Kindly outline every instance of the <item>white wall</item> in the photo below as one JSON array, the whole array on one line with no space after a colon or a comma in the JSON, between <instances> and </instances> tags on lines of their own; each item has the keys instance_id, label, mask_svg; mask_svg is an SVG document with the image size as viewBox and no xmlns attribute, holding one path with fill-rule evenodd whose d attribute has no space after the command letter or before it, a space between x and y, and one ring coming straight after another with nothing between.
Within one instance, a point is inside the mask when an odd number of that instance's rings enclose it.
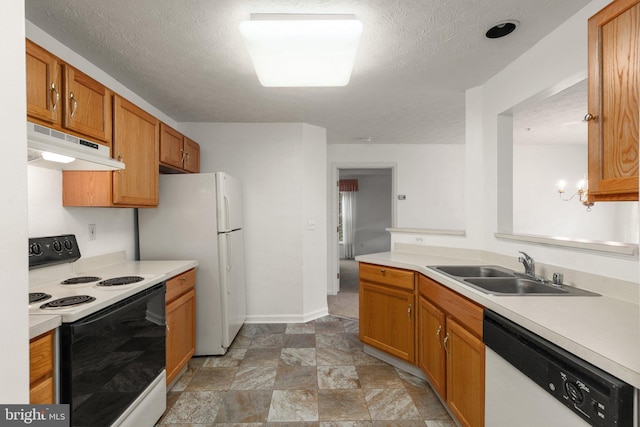
<instances>
[{"instance_id":1,"label":"white wall","mask_svg":"<svg viewBox=\"0 0 640 427\"><path fill-rule=\"evenodd\" d=\"M327 220L326 201L327 197L326 176L326 158L327 154L326 133L325 129L304 124L302 128L303 158L303 194L302 224L303 228L303 263L302 267L303 295L303 315L305 319L316 318L328 314L327 299Z\"/></svg>"},{"instance_id":2,"label":"white wall","mask_svg":"<svg viewBox=\"0 0 640 427\"><path fill-rule=\"evenodd\" d=\"M130 208L100 208L62 207L62 172L55 170L32 166L28 166L28 215L29 237L39 237L66 234L75 234L83 258L125 250L129 260L133 259L135 254L134 217L134 210ZM88 224L96 224L96 240L89 241Z\"/></svg>"},{"instance_id":3,"label":"white wall","mask_svg":"<svg viewBox=\"0 0 640 427\"><path fill-rule=\"evenodd\" d=\"M513 203L513 233L564 237L568 238L637 243L638 235L638 219L637 212L638 204L634 202L598 203L589 211L575 198L568 202L562 201L556 191L557 183L560 179L565 179L567 183L565 198L570 197L576 190L578 180L584 176L587 166L587 144L529 144L514 146L513 171L514 190Z\"/></svg>"},{"instance_id":4,"label":"white wall","mask_svg":"<svg viewBox=\"0 0 640 427\"><path fill-rule=\"evenodd\" d=\"M348 164L352 167L371 167L368 165L383 165L393 164L397 165L397 181L396 188L397 194L406 195L406 200L398 201L394 227L401 227L435 229L465 229L464 186L464 163L465 149L464 145L424 144L329 144L328 149L328 162L330 166Z\"/></svg>"},{"instance_id":5,"label":"white wall","mask_svg":"<svg viewBox=\"0 0 640 427\"><path fill-rule=\"evenodd\" d=\"M511 144L499 143L499 116L527 99L553 88L574 83L586 75L587 59L587 19L607 4L610 0L595 0L491 79L483 86L467 92L467 157L482 155L482 167L475 169L468 169L467 194L473 191L482 194L483 204L477 206L484 218L482 223L468 221L467 233L482 235L482 246L487 250L516 257L519 250L525 250L538 261L580 271L589 272L638 283L638 260L631 258L613 257L564 249L557 249L519 242L515 243L497 240L494 236L495 232L505 227L510 228L512 224L499 223L498 218L510 218L512 206L510 202L512 181L511 167L512 151ZM471 135L482 135L482 139L468 137ZM472 183L483 183L480 188Z\"/></svg>"},{"instance_id":6,"label":"white wall","mask_svg":"<svg viewBox=\"0 0 640 427\"><path fill-rule=\"evenodd\" d=\"M245 216L244 220L246 257L247 307L249 321L299 321L326 313L326 166L326 138L323 130L303 124L180 123L179 130L201 144L201 172L224 171L240 179L243 185ZM309 220L316 222L316 230L308 230Z\"/></svg>"},{"instance_id":7,"label":"white wall","mask_svg":"<svg viewBox=\"0 0 640 427\"><path fill-rule=\"evenodd\" d=\"M2 188L2 219L0 227L2 238L2 249L0 253L0 286L3 297L0 301L0 333L3 349L0 358L0 402L6 404L29 403L29 354L28 313L26 298L28 292L27 225L26 129L24 118L26 107L25 83L24 2L19 0L3 3L0 31L2 42L0 50L4 65L0 70L0 80L4 82L3 96L6 101L0 107L0 119L3 135L2 153L3 157L3 166L0 170L0 180Z\"/></svg>"}]
</instances>

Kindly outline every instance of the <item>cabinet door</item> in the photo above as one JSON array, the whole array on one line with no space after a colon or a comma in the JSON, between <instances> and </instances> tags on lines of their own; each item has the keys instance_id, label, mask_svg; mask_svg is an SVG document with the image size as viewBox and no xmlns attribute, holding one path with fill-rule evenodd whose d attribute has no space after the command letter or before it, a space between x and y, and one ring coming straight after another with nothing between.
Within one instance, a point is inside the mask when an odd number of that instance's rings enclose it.
<instances>
[{"instance_id":1,"label":"cabinet door","mask_svg":"<svg viewBox=\"0 0 640 427\"><path fill-rule=\"evenodd\" d=\"M189 172L194 173L200 173L200 148L199 144L192 140L184 136L184 169Z\"/></svg>"},{"instance_id":2,"label":"cabinet door","mask_svg":"<svg viewBox=\"0 0 640 427\"><path fill-rule=\"evenodd\" d=\"M415 363L414 341L415 343L414 296L413 291L407 291L379 285L367 282L360 282L359 303L359 311L360 323L359 332L361 341L411 363Z\"/></svg>"},{"instance_id":3,"label":"cabinet door","mask_svg":"<svg viewBox=\"0 0 640 427\"><path fill-rule=\"evenodd\" d=\"M638 200L638 154L640 67L639 49L640 27L640 0L617 0L589 19L589 66L588 95L589 112L593 117L588 126L589 158L589 200L593 202L619 200Z\"/></svg>"},{"instance_id":4,"label":"cabinet door","mask_svg":"<svg viewBox=\"0 0 640 427\"><path fill-rule=\"evenodd\" d=\"M442 397L446 397L445 366L445 356L443 344L443 340L445 333L445 314L423 297L419 295L418 304L418 365L425 373L433 386Z\"/></svg>"},{"instance_id":5,"label":"cabinet door","mask_svg":"<svg viewBox=\"0 0 640 427\"><path fill-rule=\"evenodd\" d=\"M65 99L64 104L65 108L63 124L65 128L78 132L89 137L110 143L112 134L112 93L104 86L83 73L68 65L64 65L65 91Z\"/></svg>"},{"instance_id":6,"label":"cabinet door","mask_svg":"<svg viewBox=\"0 0 640 427\"><path fill-rule=\"evenodd\" d=\"M193 289L167 305L166 310L166 321L167 325L166 344L166 361L167 385L172 381L193 355L195 351L195 290Z\"/></svg>"},{"instance_id":7,"label":"cabinet door","mask_svg":"<svg viewBox=\"0 0 640 427\"><path fill-rule=\"evenodd\" d=\"M28 40L26 40L26 72L27 94L27 114L29 118L43 121L47 124L51 125L60 122L60 113L62 109L62 102L60 66L55 56Z\"/></svg>"},{"instance_id":8,"label":"cabinet door","mask_svg":"<svg viewBox=\"0 0 640 427\"><path fill-rule=\"evenodd\" d=\"M54 349L54 343L53 332L48 332L30 341L30 404L49 404L54 403L54 383L53 379L54 365L53 359Z\"/></svg>"},{"instance_id":9,"label":"cabinet door","mask_svg":"<svg viewBox=\"0 0 640 427\"><path fill-rule=\"evenodd\" d=\"M183 142L184 136L177 131L163 123L160 123L160 162L178 168L183 168Z\"/></svg>"},{"instance_id":10,"label":"cabinet door","mask_svg":"<svg viewBox=\"0 0 640 427\"><path fill-rule=\"evenodd\" d=\"M450 409L462 426L479 427L484 425L484 389L485 379L484 375L485 359L485 350L483 342L449 317L447 317L446 322L447 333L445 343L447 371L446 401Z\"/></svg>"},{"instance_id":11,"label":"cabinet door","mask_svg":"<svg viewBox=\"0 0 640 427\"><path fill-rule=\"evenodd\" d=\"M114 136L113 147L114 157L124 162L126 166L124 170L113 172L113 203L125 205L154 206L158 205L158 170L159 148L159 121L152 116L121 97L114 96Z\"/></svg>"}]
</instances>

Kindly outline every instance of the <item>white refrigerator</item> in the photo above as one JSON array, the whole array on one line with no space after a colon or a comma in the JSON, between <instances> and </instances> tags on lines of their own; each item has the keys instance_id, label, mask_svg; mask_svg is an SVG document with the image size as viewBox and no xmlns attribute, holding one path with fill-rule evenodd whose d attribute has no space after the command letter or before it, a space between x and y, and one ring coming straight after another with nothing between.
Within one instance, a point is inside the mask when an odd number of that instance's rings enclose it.
<instances>
[{"instance_id":1,"label":"white refrigerator","mask_svg":"<svg viewBox=\"0 0 640 427\"><path fill-rule=\"evenodd\" d=\"M196 355L221 355L225 353L246 319L246 303L244 253L242 222L242 193L240 181L224 173L213 173L160 175L159 186L159 207L138 210L140 260L194 259L200 261L196 271Z\"/></svg>"}]
</instances>

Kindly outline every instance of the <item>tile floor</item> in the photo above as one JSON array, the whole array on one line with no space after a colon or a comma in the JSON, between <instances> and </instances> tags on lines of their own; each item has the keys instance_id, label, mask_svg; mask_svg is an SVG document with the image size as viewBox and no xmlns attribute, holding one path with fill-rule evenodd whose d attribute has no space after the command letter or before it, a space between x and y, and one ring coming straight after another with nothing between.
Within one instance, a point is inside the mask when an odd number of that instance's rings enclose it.
<instances>
[{"instance_id":1,"label":"tile floor","mask_svg":"<svg viewBox=\"0 0 640 427\"><path fill-rule=\"evenodd\" d=\"M243 327L225 356L192 358L188 369L168 394L167 410L158 426L297 427L454 427L455 425L427 383L364 353L358 337L358 323L354 320L329 316L304 324L248 324Z\"/></svg>"}]
</instances>

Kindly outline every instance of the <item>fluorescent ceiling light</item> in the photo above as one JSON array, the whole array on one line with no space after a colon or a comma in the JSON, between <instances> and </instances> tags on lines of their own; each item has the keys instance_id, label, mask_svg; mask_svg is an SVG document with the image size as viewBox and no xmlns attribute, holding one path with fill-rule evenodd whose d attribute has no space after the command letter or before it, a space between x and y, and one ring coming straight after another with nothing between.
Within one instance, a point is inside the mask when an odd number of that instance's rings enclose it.
<instances>
[{"instance_id":1,"label":"fluorescent ceiling light","mask_svg":"<svg viewBox=\"0 0 640 427\"><path fill-rule=\"evenodd\" d=\"M362 30L362 23L351 15L297 15L251 14L251 21L245 21L240 24L240 29L259 80L262 85L268 87L311 87L344 86L349 82Z\"/></svg>"}]
</instances>

